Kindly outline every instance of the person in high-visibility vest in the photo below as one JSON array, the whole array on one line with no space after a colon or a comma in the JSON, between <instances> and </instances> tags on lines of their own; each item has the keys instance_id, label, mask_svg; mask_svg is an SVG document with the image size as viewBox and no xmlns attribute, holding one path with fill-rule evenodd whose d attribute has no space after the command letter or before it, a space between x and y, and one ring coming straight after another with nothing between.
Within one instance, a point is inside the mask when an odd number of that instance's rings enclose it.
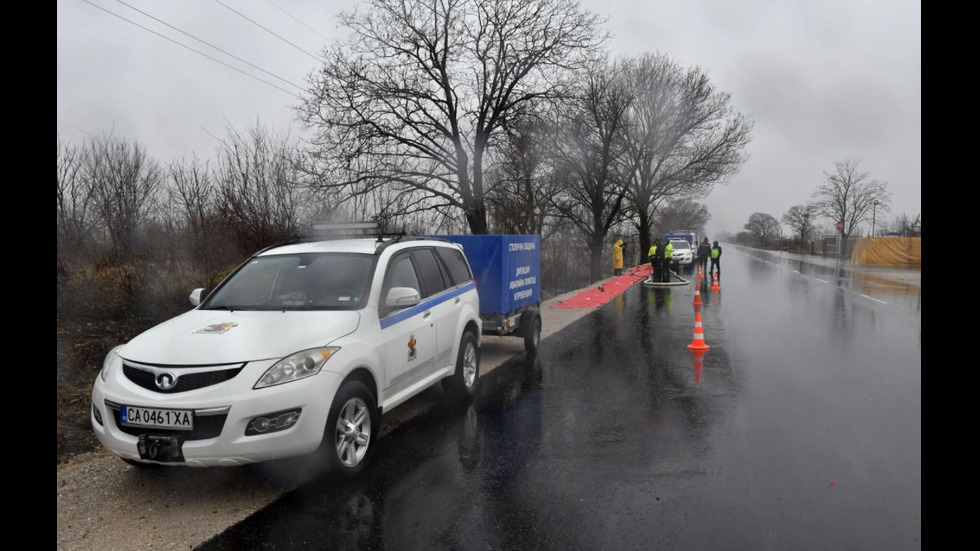
<instances>
[{"instance_id":1,"label":"person in high-visibility vest","mask_svg":"<svg viewBox=\"0 0 980 551\"><path fill-rule=\"evenodd\" d=\"M661 281L666 282L670 280L670 272L672 268L673 245L668 239L664 248L664 257L663 268L661 271Z\"/></svg>"},{"instance_id":2,"label":"person in high-visibility vest","mask_svg":"<svg viewBox=\"0 0 980 551\"><path fill-rule=\"evenodd\" d=\"M651 269L651 277L656 273L657 267L657 254L659 242L659 238L656 238L653 242L651 246L648 251L648 260L650 261Z\"/></svg>"},{"instance_id":3,"label":"person in high-visibility vest","mask_svg":"<svg viewBox=\"0 0 980 551\"><path fill-rule=\"evenodd\" d=\"M614 275L618 276L622 274L624 264L623 251L623 239L617 239L613 246L613 267Z\"/></svg>"},{"instance_id":4,"label":"person in high-visibility vest","mask_svg":"<svg viewBox=\"0 0 980 551\"><path fill-rule=\"evenodd\" d=\"M713 277L713 274L716 268L720 280L720 257L722 253L722 249L718 243L718 241L714 241L711 250L710 254L711 262L711 266L709 272L709 278Z\"/></svg>"}]
</instances>

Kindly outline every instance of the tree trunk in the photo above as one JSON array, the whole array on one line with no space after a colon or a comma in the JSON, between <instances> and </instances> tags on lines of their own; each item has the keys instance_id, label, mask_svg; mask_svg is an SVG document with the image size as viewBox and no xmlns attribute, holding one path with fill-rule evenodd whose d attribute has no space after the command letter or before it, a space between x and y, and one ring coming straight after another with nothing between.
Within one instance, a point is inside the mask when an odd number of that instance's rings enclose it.
<instances>
[{"instance_id":1,"label":"tree trunk","mask_svg":"<svg viewBox=\"0 0 980 551\"><path fill-rule=\"evenodd\" d=\"M639 231L640 245L639 258L641 263L645 261L647 253L651 245L651 218L645 209L640 208L638 213L639 215Z\"/></svg>"},{"instance_id":2,"label":"tree trunk","mask_svg":"<svg viewBox=\"0 0 980 551\"><path fill-rule=\"evenodd\" d=\"M476 235L489 233L488 229L485 206L481 205L475 205L470 209L466 211L466 218L472 234Z\"/></svg>"},{"instance_id":3,"label":"tree trunk","mask_svg":"<svg viewBox=\"0 0 980 551\"><path fill-rule=\"evenodd\" d=\"M489 233L488 223L486 213L486 208L485 197L483 191L483 164L482 162L486 141L482 133L478 133L473 160L472 197L472 207L467 213L467 217L472 234L485 234Z\"/></svg>"},{"instance_id":4,"label":"tree trunk","mask_svg":"<svg viewBox=\"0 0 980 551\"><path fill-rule=\"evenodd\" d=\"M590 283L597 281L602 278L602 255L604 243L604 235L594 237L590 244Z\"/></svg>"}]
</instances>

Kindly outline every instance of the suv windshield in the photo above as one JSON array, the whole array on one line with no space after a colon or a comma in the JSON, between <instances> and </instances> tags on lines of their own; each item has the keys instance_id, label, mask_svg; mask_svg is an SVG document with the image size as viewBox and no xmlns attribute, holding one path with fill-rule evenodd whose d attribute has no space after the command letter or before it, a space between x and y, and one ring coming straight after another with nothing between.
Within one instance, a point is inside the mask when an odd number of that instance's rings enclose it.
<instances>
[{"instance_id":1,"label":"suv windshield","mask_svg":"<svg viewBox=\"0 0 980 551\"><path fill-rule=\"evenodd\" d=\"M671 242L674 246L674 250L683 249L685 250L690 249L689 243L684 240L671 240Z\"/></svg>"},{"instance_id":2,"label":"suv windshield","mask_svg":"<svg viewBox=\"0 0 980 551\"><path fill-rule=\"evenodd\" d=\"M353 310L362 308L366 302L375 259L374 255L342 253L305 253L301 254L260 256L251 260L219 287L213 296L200 309L262 310Z\"/></svg>"}]
</instances>

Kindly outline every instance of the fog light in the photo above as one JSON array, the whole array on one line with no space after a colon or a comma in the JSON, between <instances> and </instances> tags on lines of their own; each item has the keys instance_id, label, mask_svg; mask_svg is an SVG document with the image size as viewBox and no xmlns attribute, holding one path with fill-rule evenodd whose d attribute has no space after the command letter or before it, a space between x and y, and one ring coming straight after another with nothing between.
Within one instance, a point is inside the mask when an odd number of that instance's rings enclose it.
<instances>
[{"instance_id":1,"label":"fog light","mask_svg":"<svg viewBox=\"0 0 980 551\"><path fill-rule=\"evenodd\" d=\"M262 433L266 432L270 428L271 424L269 420L263 417L253 420L252 426L257 432Z\"/></svg>"},{"instance_id":2,"label":"fog light","mask_svg":"<svg viewBox=\"0 0 980 551\"><path fill-rule=\"evenodd\" d=\"M281 429L287 428L295 423L298 418L298 413L288 413L283 415L278 418L276 424L276 428Z\"/></svg>"},{"instance_id":3,"label":"fog light","mask_svg":"<svg viewBox=\"0 0 980 551\"><path fill-rule=\"evenodd\" d=\"M246 436L250 436L275 432L287 429L294 425L299 420L301 409L296 409L271 413L252 419L248 424L245 433Z\"/></svg>"},{"instance_id":4,"label":"fog light","mask_svg":"<svg viewBox=\"0 0 980 551\"><path fill-rule=\"evenodd\" d=\"M101 426L103 426L103 422L102 418L101 413L95 405L93 403L92 407L93 411L93 414L97 423Z\"/></svg>"}]
</instances>

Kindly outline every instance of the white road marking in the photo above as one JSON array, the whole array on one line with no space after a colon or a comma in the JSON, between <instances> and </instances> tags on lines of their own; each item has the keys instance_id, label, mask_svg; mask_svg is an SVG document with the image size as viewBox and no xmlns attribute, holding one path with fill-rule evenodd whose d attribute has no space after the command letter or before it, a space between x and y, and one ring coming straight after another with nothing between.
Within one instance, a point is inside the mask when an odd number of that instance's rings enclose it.
<instances>
[{"instance_id":1,"label":"white road marking","mask_svg":"<svg viewBox=\"0 0 980 551\"><path fill-rule=\"evenodd\" d=\"M794 273L798 274L802 273L800 271L794 270L793 271Z\"/></svg>"},{"instance_id":2,"label":"white road marking","mask_svg":"<svg viewBox=\"0 0 980 551\"><path fill-rule=\"evenodd\" d=\"M816 280L826 284L829 283L828 281L820 279L821 278L815 278Z\"/></svg>"},{"instance_id":3,"label":"white road marking","mask_svg":"<svg viewBox=\"0 0 980 551\"><path fill-rule=\"evenodd\" d=\"M865 294L861 294L862 297L878 302L882 304L888 304L888 303L879 299L869 296Z\"/></svg>"}]
</instances>

